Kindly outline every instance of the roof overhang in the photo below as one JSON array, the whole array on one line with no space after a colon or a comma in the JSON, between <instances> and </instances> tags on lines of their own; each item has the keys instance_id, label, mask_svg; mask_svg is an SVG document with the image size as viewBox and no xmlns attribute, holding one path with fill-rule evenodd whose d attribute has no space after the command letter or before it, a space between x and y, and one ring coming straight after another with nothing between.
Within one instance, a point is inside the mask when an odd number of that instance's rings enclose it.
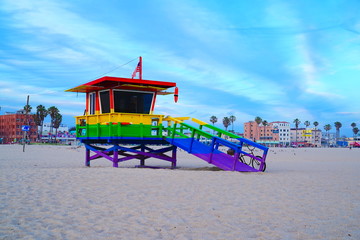
<instances>
[{"instance_id":1,"label":"roof overhang","mask_svg":"<svg viewBox=\"0 0 360 240\"><path fill-rule=\"evenodd\" d=\"M100 90L113 89L135 90L146 91L157 92L160 94L171 94L163 91L167 90L169 88L176 87L176 83L172 82L165 82L161 81L147 80L127 78L113 77L105 76L95 80L78 86L70 89L66 90L66 92L80 92L85 93L92 92Z\"/></svg>"}]
</instances>

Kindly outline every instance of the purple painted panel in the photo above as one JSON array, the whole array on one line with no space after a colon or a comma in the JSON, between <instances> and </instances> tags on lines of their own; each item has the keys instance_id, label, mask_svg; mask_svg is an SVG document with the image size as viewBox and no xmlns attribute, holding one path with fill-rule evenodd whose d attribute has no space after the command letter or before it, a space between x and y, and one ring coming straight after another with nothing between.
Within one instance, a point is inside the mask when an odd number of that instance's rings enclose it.
<instances>
[{"instance_id":1,"label":"purple painted panel","mask_svg":"<svg viewBox=\"0 0 360 240\"><path fill-rule=\"evenodd\" d=\"M169 139L168 141L175 145L204 160L209 163L214 165L224 170L231 171L257 172L259 171L248 165L243 163L233 156L227 154L220 151L216 149L213 149L211 145L207 145L191 138L179 138L177 139ZM231 144L235 145L236 144L230 143Z\"/></svg>"},{"instance_id":2,"label":"purple painted panel","mask_svg":"<svg viewBox=\"0 0 360 240\"><path fill-rule=\"evenodd\" d=\"M236 160L236 162L234 157L223 153L213 153L212 155L210 154L193 154L196 156L208 162L211 156L211 164L212 164L224 170L231 171L255 172L259 171L243 163L238 160ZM234 169L234 165L235 163L235 167Z\"/></svg>"}]
</instances>

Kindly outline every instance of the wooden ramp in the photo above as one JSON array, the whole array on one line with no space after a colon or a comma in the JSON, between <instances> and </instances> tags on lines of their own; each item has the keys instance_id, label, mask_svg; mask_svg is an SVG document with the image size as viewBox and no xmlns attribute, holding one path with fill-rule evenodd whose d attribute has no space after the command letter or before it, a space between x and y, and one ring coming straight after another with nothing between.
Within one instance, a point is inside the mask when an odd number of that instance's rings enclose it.
<instances>
[{"instance_id":1,"label":"wooden ramp","mask_svg":"<svg viewBox=\"0 0 360 240\"><path fill-rule=\"evenodd\" d=\"M182 149L207 162L224 170L231 171L256 172L261 171L265 171L266 166L265 162L268 148L247 139L241 138L237 135L225 131L195 119L191 119L194 123L199 123L200 127L195 127L184 122L184 118L180 119L172 118L167 118L172 122L168 128L168 136L164 139L171 144ZM216 136L203 130L207 127L216 134ZM190 118L186 118L188 121Z\"/></svg>"}]
</instances>

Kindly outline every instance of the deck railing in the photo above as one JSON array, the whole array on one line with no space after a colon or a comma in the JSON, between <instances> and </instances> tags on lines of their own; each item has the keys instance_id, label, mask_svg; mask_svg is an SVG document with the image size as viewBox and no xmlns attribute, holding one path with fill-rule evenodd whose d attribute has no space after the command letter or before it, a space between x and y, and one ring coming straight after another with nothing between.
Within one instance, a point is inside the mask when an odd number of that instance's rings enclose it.
<instances>
[{"instance_id":1,"label":"deck railing","mask_svg":"<svg viewBox=\"0 0 360 240\"><path fill-rule=\"evenodd\" d=\"M268 147L262 145L229 132L223 130L194 118L176 118L168 117L163 120L168 122L168 127L166 128L168 132L168 137L173 144L176 140L176 138L191 138L189 145L185 147L190 154L194 145L194 141L202 142L203 144L207 144L211 146L211 154L207 155L211 158L206 160L211 163L212 153L216 150L234 156L235 161L241 160L240 161L261 171L265 170L265 163L268 150ZM190 120L193 123L199 124L201 126L195 126L185 123L186 120ZM216 135L212 134L204 129L206 128L211 129Z\"/></svg>"}]
</instances>

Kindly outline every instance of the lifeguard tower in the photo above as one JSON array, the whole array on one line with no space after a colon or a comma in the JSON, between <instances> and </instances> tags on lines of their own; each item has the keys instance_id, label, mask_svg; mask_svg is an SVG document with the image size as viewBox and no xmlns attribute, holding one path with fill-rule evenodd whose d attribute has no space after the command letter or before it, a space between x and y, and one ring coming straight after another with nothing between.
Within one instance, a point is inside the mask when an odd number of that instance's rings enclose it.
<instances>
[{"instance_id":1,"label":"lifeguard tower","mask_svg":"<svg viewBox=\"0 0 360 240\"><path fill-rule=\"evenodd\" d=\"M268 148L234 134L215 127L197 119L188 117L173 117L154 114L156 100L160 95L174 94L175 103L178 98L178 89L175 83L142 79L142 63L141 58L131 78L125 78L105 76L65 91L86 93L86 108L83 116L76 116L76 136L85 146L86 150L85 165L90 167L90 162L99 158L109 159L116 168L120 162L135 159L140 161L140 167L146 167L145 160L149 158L155 158L171 162L171 168L175 168L177 163L176 152L178 147L224 170L237 171L265 171L265 161ZM134 78L139 72L139 79ZM189 119L192 124L185 123Z\"/></svg>"}]
</instances>

